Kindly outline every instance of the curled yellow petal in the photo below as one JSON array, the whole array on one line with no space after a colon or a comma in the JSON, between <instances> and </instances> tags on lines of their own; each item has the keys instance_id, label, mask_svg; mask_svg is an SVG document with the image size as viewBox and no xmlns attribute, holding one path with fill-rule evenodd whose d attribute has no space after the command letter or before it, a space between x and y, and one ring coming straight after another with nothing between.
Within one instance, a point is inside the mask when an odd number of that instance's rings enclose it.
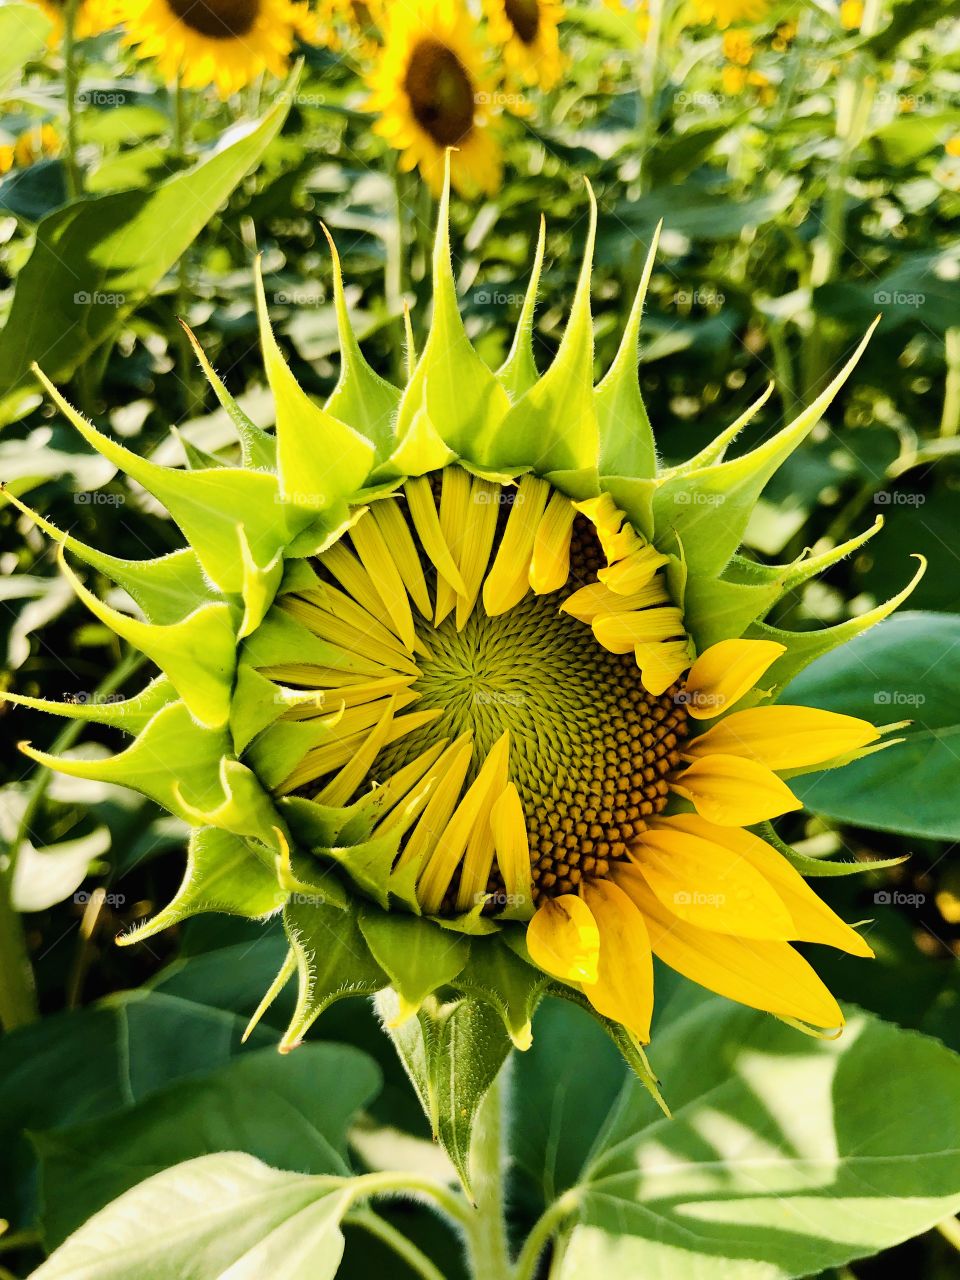
<instances>
[{"instance_id":1,"label":"curled yellow petal","mask_svg":"<svg viewBox=\"0 0 960 1280\"><path fill-rule=\"evenodd\" d=\"M816 765L857 750L879 739L879 730L869 722L838 713L808 707L771 705L734 712L686 745L686 753L698 759L716 753L760 761L773 770L802 768Z\"/></svg>"},{"instance_id":2,"label":"curled yellow petal","mask_svg":"<svg viewBox=\"0 0 960 1280\"><path fill-rule=\"evenodd\" d=\"M786 646L776 642L764 640L730 639L715 643L700 654L691 667L685 682L688 714L697 719L709 719L729 709L755 685L777 658L786 652Z\"/></svg>"},{"instance_id":3,"label":"curled yellow petal","mask_svg":"<svg viewBox=\"0 0 960 1280\"><path fill-rule=\"evenodd\" d=\"M768 768L756 761L730 755L716 754L697 759L671 786L678 794L691 801L702 816L722 826L749 826L803 807L781 779Z\"/></svg>"},{"instance_id":4,"label":"curled yellow petal","mask_svg":"<svg viewBox=\"0 0 960 1280\"><path fill-rule=\"evenodd\" d=\"M588 906L578 896L567 894L544 901L528 924L526 935L527 947L535 964L546 972L564 980L579 983L596 982L598 977L600 934L596 921Z\"/></svg>"},{"instance_id":5,"label":"curled yellow petal","mask_svg":"<svg viewBox=\"0 0 960 1280\"><path fill-rule=\"evenodd\" d=\"M583 895L601 935L597 978L595 982L582 982L584 993L599 1012L625 1026L644 1043L649 1041L654 998L654 984L651 947L643 915L628 895L610 881L598 880L584 884Z\"/></svg>"},{"instance_id":6,"label":"curled yellow petal","mask_svg":"<svg viewBox=\"0 0 960 1280\"><path fill-rule=\"evenodd\" d=\"M536 594L546 594L560 589L566 584L570 570L570 549L573 525L576 512L574 506L565 495L556 492L551 497L537 528L529 574L530 586Z\"/></svg>"}]
</instances>

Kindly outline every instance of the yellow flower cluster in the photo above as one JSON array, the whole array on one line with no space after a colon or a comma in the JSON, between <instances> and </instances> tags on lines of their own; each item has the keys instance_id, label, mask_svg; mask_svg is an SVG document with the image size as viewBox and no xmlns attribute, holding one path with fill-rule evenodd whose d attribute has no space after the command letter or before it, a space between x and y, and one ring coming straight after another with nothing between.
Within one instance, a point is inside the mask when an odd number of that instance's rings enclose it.
<instances>
[{"instance_id":1,"label":"yellow flower cluster","mask_svg":"<svg viewBox=\"0 0 960 1280\"><path fill-rule=\"evenodd\" d=\"M25 168L42 159L51 158L60 151L60 138L55 129L49 123L30 127L19 134L14 141L7 143L0 143L0 174L4 174L15 168Z\"/></svg>"}]
</instances>

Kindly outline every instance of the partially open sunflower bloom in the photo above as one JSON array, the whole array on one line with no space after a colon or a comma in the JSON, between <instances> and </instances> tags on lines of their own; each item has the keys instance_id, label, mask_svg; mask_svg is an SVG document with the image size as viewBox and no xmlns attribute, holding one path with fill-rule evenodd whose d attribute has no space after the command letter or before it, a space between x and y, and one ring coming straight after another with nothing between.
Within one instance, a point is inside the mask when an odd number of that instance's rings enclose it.
<instances>
[{"instance_id":1,"label":"partially open sunflower bloom","mask_svg":"<svg viewBox=\"0 0 960 1280\"><path fill-rule=\"evenodd\" d=\"M104 435L44 384L84 439L168 507L188 545L159 559L131 562L90 547L33 515L58 543L63 570L93 615L155 663L160 673L126 702L62 704L6 693L8 700L127 730L134 740L112 758L56 758L24 743L27 756L65 774L128 785L157 800L193 827L185 878L172 904L121 940L135 943L199 911L218 910L264 920L281 910L290 950L270 997L296 972L300 997L282 1047L294 1047L320 1012L340 996L393 989L391 1020L400 1028L468 1006L523 1049L542 993L557 991L594 1012L636 1064L654 1006L652 956L723 996L817 1029L842 1025L838 1004L792 944L817 941L865 957L871 948L819 899L782 851L749 829L799 807L788 778L875 750L880 731L857 718L775 702L776 690L807 662L889 613L904 595L823 632L789 633L760 621L776 600L871 536L785 566L761 566L737 555L739 539L764 482L819 420L860 353L797 419L751 451L725 462L724 451L761 401L687 464L660 467L636 375L638 326L654 248L617 357L594 388L590 282L595 211L573 308L555 361L539 375L530 338L544 235L511 352L493 373L468 342L454 295L444 194L435 249L433 325L402 390L379 378L365 362L350 328L336 253L333 278L342 352L341 378L323 409L300 389L279 351L259 289L262 348L276 407L276 435L246 420L202 355L204 370L239 431L240 462L191 453L191 470L160 467ZM82 565L127 590L142 617L111 608L83 582Z\"/></svg>"},{"instance_id":2,"label":"partially open sunflower bloom","mask_svg":"<svg viewBox=\"0 0 960 1280\"><path fill-rule=\"evenodd\" d=\"M138 57L154 61L162 75L191 89L213 85L223 99L237 92L265 71L279 77L286 74L297 36L306 34L314 24L305 3L300 0L114 0L116 22L122 26L124 43L134 46Z\"/></svg>"}]
</instances>

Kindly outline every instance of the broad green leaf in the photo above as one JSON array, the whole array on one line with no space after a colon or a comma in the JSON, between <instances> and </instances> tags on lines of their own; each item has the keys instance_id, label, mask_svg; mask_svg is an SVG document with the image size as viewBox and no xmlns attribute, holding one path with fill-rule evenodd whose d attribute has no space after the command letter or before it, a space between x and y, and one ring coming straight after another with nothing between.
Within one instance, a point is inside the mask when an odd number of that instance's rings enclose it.
<instances>
[{"instance_id":1,"label":"broad green leaf","mask_svg":"<svg viewBox=\"0 0 960 1280\"><path fill-rule=\"evenodd\" d=\"M780 701L820 707L883 724L907 719L911 722L895 734L905 741L837 770L793 778L790 785L810 810L832 819L874 829L895 831L914 836L951 840L960 838L960 812L956 801L960 788L960 691L956 678L956 657L960 639L960 616L949 614L910 612L896 615L861 637L815 661L780 694Z\"/></svg>"},{"instance_id":2,"label":"broad green leaf","mask_svg":"<svg viewBox=\"0 0 960 1280\"><path fill-rule=\"evenodd\" d=\"M813 1040L770 1017L709 997L669 1019L651 1046L651 1059L673 1114L664 1118L639 1084L629 1082L603 1133L583 1179L579 1216L558 1272L561 1280L592 1276L628 1280L643 1275L670 1276L672 1280L774 1280L810 1275L867 1256L926 1230L960 1207L960 1140L957 1101L960 1091L960 1061L940 1044L853 1010L838 1041Z\"/></svg>"},{"instance_id":3,"label":"broad green leaf","mask_svg":"<svg viewBox=\"0 0 960 1280\"><path fill-rule=\"evenodd\" d=\"M213 983L198 991L170 983L169 990L123 992L79 1011L52 1015L0 1038L0 1146L5 1158L0 1164L0 1215L19 1229L35 1225L37 1210L37 1180L35 1155L26 1136L118 1112L175 1080L216 1069L240 1051L246 1017L230 1010L207 1007L202 1001L217 988ZM257 1031L253 1046L270 1044L271 1036Z\"/></svg>"},{"instance_id":4,"label":"broad green leaf","mask_svg":"<svg viewBox=\"0 0 960 1280\"><path fill-rule=\"evenodd\" d=\"M246 1054L198 1078L178 1081L123 1112L121 1123L114 1114L38 1136L33 1139L40 1155L44 1237L48 1247L55 1247L88 1218L147 1177L188 1160L220 1151L242 1151L274 1166L314 1174L346 1174L346 1129L357 1111L379 1090L379 1071L364 1053L344 1044L312 1044L291 1055L279 1055L273 1047Z\"/></svg>"},{"instance_id":5,"label":"broad green leaf","mask_svg":"<svg viewBox=\"0 0 960 1280\"><path fill-rule=\"evenodd\" d=\"M340 1181L272 1169L253 1157L237 1152L204 1156L158 1174L130 1190L81 1227L34 1274L34 1280L146 1280L223 1280L231 1272L237 1277L269 1276L271 1280L334 1280L344 1248L339 1222L349 1206L352 1191Z\"/></svg>"},{"instance_id":6,"label":"broad green leaf","mask_svg":"<svg viewBox=\"0 0 960 1280\"><path fill-rule=\"evenodd\" d=\"M39 224L33 253L20 273L7 322L0 339L0 422L18 418L35 386L29 366L37 359L56 382L68 379L79 364L116 330L173 266L279 132L288 111L292 95L280 93L274 106L257 125L182 173L173 176L155 188L80 199L51 214Z\"/></svg>"}]
</instances>

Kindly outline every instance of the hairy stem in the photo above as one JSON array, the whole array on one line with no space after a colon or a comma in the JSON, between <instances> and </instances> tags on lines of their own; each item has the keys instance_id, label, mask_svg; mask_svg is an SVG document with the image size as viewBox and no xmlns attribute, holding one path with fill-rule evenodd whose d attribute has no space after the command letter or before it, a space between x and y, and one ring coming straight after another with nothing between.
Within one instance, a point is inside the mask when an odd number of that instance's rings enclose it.
<instances>
[{"instance_id":1,"label":"hairy stem","mask_svg":"<svg viewBox=\"0 0 960 1280\"><path fill-rule=\"evenodd\" d=\"M468 1235L468 1244L474 1280L506 1280L511 1274L504 1211L503 1185L504 1161L503 1139L504 1076L502 1072L490 1087L479 1108L472 1140L470 1158L471 1179L476 1207Z\"/></svg>"},{"instance_id":2,"label":"hairy stem","mask_svg":"<svg viewBox=\"0 0 960 1280\"><path fill-rule=\"evenodd\" d=\"M577 1194L572 1189L560 1197L548 1207L534 1225L524 1244L517 1260L514 1276L514 1280L534 1280L542 1252L560 1228L565 1218L573 1212L577 1204Z\"/></svg>"}]
</instances>

